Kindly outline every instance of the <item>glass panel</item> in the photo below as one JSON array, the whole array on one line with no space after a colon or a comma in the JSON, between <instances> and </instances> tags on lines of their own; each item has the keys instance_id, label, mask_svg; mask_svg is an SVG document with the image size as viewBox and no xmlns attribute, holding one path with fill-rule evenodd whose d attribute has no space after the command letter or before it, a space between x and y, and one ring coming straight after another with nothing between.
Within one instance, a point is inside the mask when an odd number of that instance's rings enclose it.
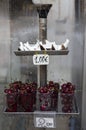
<instances>
[{"instance_id":1,"label":"glass panel","mask_svg":"<svg viewBox=\"0 0 86 130\"><path fill-rule=\"evenodd\" d=\"M17 50L19 46L19 42L23 42L24 43L26 42L35 43L36 41L39 37L39 21L37 12L36 7L32 2L31 0L23 0L19 1L15 0L11 1L12 0L6 0L8 1L2 0L4 1L0 1L0 62L0 115L0 129L3 130L16 130L20 129L22 130L29 129L27 130L36 129L33 125L33 118L31 115L27 116L6 116L3 114L4 96L3 92L5 87L11 82L16 80L20 80L23 82L31 81L29 82L37 81L37 70L36 66L33 65L32 60L32 56L16 57L13 50ZM67 130L72 129L72 128L77 130L81 129L81 123L82 93L83 70L83 61L84 53L83 55L84 41L84 31L82 23L83 19L82 20L83 10L83 1L73 0L56 0L54 4L52 6L49 12L47 20L47 35L48 35L47 39L50 41L55 41L57 45L58 44L64 43L67 37L70 41L68 48L69 48L69 54L66 56L50 56L50 63L47 68L48 76L47 80L58 81L69 81L76 85L76 88L78 103L80 111L80 115L76 118L71 118L70 121L72 125L72 126L69 127L69 118L67 117L61 117L57 116L57 126L56 130L63 130L61 129ZM76 124L74 127L73 122Z\"/></svg>"}]
</instances>

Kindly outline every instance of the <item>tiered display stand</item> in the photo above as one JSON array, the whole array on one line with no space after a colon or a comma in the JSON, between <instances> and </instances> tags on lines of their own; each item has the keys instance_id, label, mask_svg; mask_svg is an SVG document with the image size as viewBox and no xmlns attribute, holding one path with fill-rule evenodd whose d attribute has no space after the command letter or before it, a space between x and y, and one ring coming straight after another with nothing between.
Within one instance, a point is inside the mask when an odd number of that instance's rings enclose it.
<instances>
[{"instance_id":1,"label":"tiered display stand","mask_svg":"<svg viewBox=\"0 0 86 130\"><path fill-rule=\"evenodd\" d=\"M39 13L39 40L43 42L44 45L45 43L45 39L47 39L47 16L49 11L52 6L54 0L44 0L46 1L42 0L38 1L39 0L33 0L33 3L36 4L38 15ZM5 114L21 115L22 114L27 115L31 114L32 115L36 115L35 118L40 117L44 114L45 117L45 114L48 118L49 114L52 115L53 115L54 113L55 117L57 115L64 116L62 115L66 116L70 116L68 117L75 116L79 115L79 111L76 99L76 95L74 98L73 103L73 112L69 113L63 113L61 109L61 102L60 93L58 96L58 109L55 111L51 111L45 112L45 111L43 112L42 110L42 112L38 109L37 109L33 112L8 112L4 111ZM54 50L40 51L19 51L17 50L13 52L16 54L14 55L19 56L32 56L36 54L48 54L49 56L52 55L58 56L59 55L67 55L69 52L69 50L62 50L58 51ZM39 65L37 69L38 69L37 73L38 81L38 87L41 86L42 86L47 83L47 65ZM43 115L42 118L43 120ZM50 117L53 118L52 116ZM41 127L43 127L42 125Z\"/></svg>"}]
</instances>

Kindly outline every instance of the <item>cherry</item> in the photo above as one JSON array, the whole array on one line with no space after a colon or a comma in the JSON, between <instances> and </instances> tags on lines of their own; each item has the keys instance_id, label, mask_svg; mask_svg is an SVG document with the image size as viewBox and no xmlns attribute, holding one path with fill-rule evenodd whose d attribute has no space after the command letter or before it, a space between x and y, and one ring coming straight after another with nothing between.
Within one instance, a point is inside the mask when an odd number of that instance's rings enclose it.
<instances>
[{"instance_id":1,"label":"cherry","mask_svg":"<svg viewBox=\"0 0 86 130\"><path fill-rule=\"evenodd\" d=\"M28 87L26 88L27 92L30 92L30 87Z\"/></svg>"},{"instance_id":2,"label":"cherry","mask_svg":"<svg viewBox=\"0 0 86 130\"><path fill-rule=\"evenodd\" d=\"M67 106L63 106L62 109L63 112L70 113L72 112L72 109L71 108Z\"/></svg>"},{"instance_id":3,"label":"cherry","mask_svg":"<svg viewBox=\"0 0 86 130\"><path fill-rule=\"evenodd\" d=\"M45 111L46 110L46 106L45 105L41 105L40 108L40 110Z\"/></svg>"},{"instance_id":4,"label":"cherry","mask_svg":"<svg viewBox=\"0 0 86 130\"><path fill-rule=\"evenodd\" d=\"M60 87L59 83L55 82L54 84L55 88L59 89L59 85Z\"/></svg>"},{"instance_id":5,"label":"cherry","mask_svg":"<svg viewBox=\"0 0 86 130\"><path fill-rule=\"evenodd\" d=\"M14 93L12 92L14 91L10 89L9 88L7 93L10 94Z\"/></svg>"},{"instance_id":6,"label":"cherry","mask_svg":"<svg viewBox=\"0 0 86 130\"><path fill-rule=\"evenodd\" d=\"M62 85L61 88L61 93L63 93L74 94L75 86L70 82L67 83Z\"/></svg>"},{"instance_id":7,"label":"cherry","mask_svg":"<svg viewBox=\"0 0 86 130\"><path fill-rule=\"evenodd\" d=\"M73 84L71 82L66 82L68 83L65 85L70 86Z\"/></svg>"},{"instance_id":8,"label":"cherry","mask_svg":"<svg viewBox=\"0 0 86 130\"><path fill-rule=\"evenodd\" d=\"M53 85L55 83L53 81L49 81L49 85Z\"/></svg>"},{"instance_id":9,"label":"cherry","mask_svg":"<svg viewBox=\"0 0 86 130\"><path fill-rule=\"evenodd\" d=\"M45 102L45 106L48 106L48 102Z\"/></svg>"},{"instance_id":10,"label":"cherry","mask_svg":"<svg viewBox=\"0 0 86 130\"><path fill-rule=\"evenodd\" d=\"M5 89L4 92L7 93L8 93L8 89Z\"/></svg>"}]
</instances>

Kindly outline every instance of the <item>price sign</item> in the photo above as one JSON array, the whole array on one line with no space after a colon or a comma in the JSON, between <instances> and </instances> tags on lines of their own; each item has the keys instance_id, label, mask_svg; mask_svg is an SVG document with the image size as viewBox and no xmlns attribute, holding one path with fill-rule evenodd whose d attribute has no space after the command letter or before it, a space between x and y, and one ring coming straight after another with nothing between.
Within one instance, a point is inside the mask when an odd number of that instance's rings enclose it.
<instances>
[{"instance_id":1,"label":"price sign","mask_svg":"<svg viewBox=\"0 0 86 130\"><path fill-rule=\"evenodd\" d=\"M49 55L45 54L36 54L38 55L34 55L33 58L33 64L36 65L48 65L49 63Z\"/></svg>"},{"instance_id":2,"label":"price sign","mask_svg":"<svg viewBox=\"0 0 86 130\"><path fill-rule=\"evenodd\" d=\"M44 117L36 117L35 121L36 119L36 127L43 128L55 128L54 123L54 118Z\"/></svg>"},{"instance_id":3,"label":"price sign","mask_svg":"<svg viewBox=\"0 0 86 130\"><path fill-rule=\"evenodd\" d=\"M56 1L54 0L33 0L31 1L35 4L52 4Z\"/></svg>"},{"instance_id":4,"label":"price sign","mask_svg":"<svg viewBox=\"0 0 86 130\"><path fill-rule=\"evenodd\" d=\"M34 114L34 126L40 128L56 128L56 112L52 111L48 112L48 111L43 112L41 111L35 111Z\"/></svg>"}]
</instances>

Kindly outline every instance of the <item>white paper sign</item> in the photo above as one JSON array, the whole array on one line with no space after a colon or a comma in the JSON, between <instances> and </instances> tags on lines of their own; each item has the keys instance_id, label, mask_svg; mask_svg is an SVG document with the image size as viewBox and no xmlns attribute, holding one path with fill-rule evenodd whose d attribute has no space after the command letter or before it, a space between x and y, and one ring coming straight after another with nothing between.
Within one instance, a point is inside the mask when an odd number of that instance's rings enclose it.
<instances>
[{"instance_id":1,"label":"white paper sign","mask_svg":"<svg viewBox=\"0 0 86 130\"><path fill-rule=\"evenodd\" d=\"M36 54L38 55L34 55L33 58L33 64L36 65L48 65L49 63L49 55L45 54Z\"/></svg>"},{"instance_id":2,"label":"white paper sign","mask_svg":"<svg viewBox=\"0 0 86 130\"><path fill-rule=\"evenodd\" d=\"M35 4L52 4L56 1L54 0L33 0L31 1Z\"/></svg>"},{"instance_id":3,"label":"white paper sign","mask_svg":"<svg viewBox=\"0 0 86 130\"><path fill-rule=\"evenodd\" d=\"M54 118L49 117L51 118L47 117L36 117L35 121L36 119L36 127L43 128L54 128L55 127L54 124Z\"/></svg>"}]
</instances>

